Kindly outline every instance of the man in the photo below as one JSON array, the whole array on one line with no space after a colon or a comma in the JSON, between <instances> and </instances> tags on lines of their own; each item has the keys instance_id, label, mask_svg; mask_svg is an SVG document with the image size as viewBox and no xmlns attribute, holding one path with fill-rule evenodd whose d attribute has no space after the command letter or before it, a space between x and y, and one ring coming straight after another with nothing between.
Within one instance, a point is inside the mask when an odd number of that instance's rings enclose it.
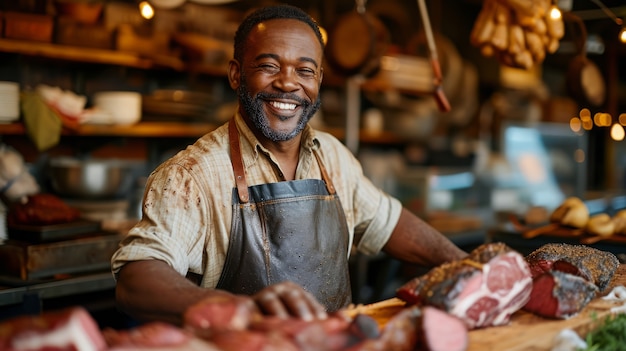
<instances>
[{"instance_id":1,"label":"man","mask_svg":"<svg viewBox=\"0 0 626 351\"><path fill-rule=\"evenodd\" d=\"M357 160L343 144L328 134L312 130L307 123L320 106L319 92L322 80L323 40L316 24L304 11L284 5L259 9L243 21L235 36L234 58L229 64L228 76L231 87L238 92L239 105L234 118L159 166L149 178L144 196L143 218L129 233L112 259L112 268L117 280L117 301L120 308L140 320L159 320L180 323L182 314L190 305L211 296L238 300L245 304L255 304L263 313L281 316L295 316L305 319L324 318L327 312L348 306L351 294L348 273L348 259L351 246L367 254L383 251L401 260L431 266L463 257L465 253L366 179ZM196 285L184 276L199 278Z\"/></svg>"}]
</instances>

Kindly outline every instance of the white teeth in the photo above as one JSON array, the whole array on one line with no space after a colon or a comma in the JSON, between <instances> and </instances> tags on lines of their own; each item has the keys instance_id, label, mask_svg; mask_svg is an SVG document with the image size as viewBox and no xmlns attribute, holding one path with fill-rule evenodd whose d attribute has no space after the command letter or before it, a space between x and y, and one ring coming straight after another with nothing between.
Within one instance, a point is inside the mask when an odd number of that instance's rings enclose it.
<instances>
[{"instance_id":1,"label":"white teeth","mask_svg":"<svg viewBox=\"0 0 626 351\"><path fill-rule=\"evenodd\" d=\"M276 108L286 110L293 110L296 108L296 104L284 103L273 101L269 103Z\"/></svg>"}]
</instances>

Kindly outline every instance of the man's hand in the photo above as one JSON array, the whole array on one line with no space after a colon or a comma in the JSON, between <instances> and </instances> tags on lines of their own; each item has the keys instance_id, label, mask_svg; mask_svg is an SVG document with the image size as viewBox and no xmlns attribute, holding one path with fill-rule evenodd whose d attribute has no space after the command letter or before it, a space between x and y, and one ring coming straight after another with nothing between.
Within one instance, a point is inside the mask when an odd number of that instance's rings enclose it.
<instances>
[{"instance_id":1,"label":"man's hand","mask_svg":"<svg viewBox=\"0 0 626 351\"><path fill-rule=\"evenodd\" d=\"M286 318L290 316L300 318L307 321L315 319L325 319L327 316L324 306L320 304L315 297L300 286L292 282L283 282L265 288L254 295L252 297L255 302L264 314L277 316L282 318Z\"/></svg>"}]
</instances>

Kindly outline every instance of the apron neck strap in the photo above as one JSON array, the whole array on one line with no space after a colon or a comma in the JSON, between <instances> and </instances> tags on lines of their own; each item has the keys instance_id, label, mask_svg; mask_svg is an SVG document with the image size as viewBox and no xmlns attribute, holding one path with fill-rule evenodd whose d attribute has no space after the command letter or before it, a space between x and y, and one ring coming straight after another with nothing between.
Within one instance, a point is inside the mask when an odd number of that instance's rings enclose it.
<instances>
[{"instance_id":1,"label":"apron neck strap","mask_svg":"<svg viewBox=\"0 0 626 351\"><path fill-rule=\"evenodd\" d=\"M328 191L330 195L335 195L336 191L336 190L329 175L328 174L326 169L317 151L318 150L313 150L313 154L315 155L317 162L319 166L322 177L326 185Z\"/></svg>"},{"instance_id":2,"label":"apron neck strap","mask_svg":"<svg viewBox=\"0 0 626 351\"><path fill-rule=\"evenodd\" d=\"M247 203L249 199L248 187L243 164L239 139L239 135L234 118L229 121L229 140L233 169L236 181L236 184L240 202ZM326 185L328 192L332 195L336 194L336 190L320 157L317 150L313 150L313 154L314 154L321 172L322 178Z\"/></svg>"},{"instance_id":3,"label":"apron neck strap","mask_svg":"<svg viewBox=\"0 0 626 351\"><path fill-rule=\"evenodd\" d=\"M233 167L239 199L241 203L247 203L249 199L248 188L242 159L239 139L239 135L234 118L229 121L229 140L231 155L231 159Z\"/></svg>"}]
</instances>

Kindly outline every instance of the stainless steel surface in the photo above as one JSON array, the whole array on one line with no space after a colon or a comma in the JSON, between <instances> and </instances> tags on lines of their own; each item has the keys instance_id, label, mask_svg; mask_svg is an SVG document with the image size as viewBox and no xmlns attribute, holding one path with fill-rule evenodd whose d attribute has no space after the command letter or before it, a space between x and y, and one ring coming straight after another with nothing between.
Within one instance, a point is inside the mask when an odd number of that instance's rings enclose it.
<instances>
[{"instance_id":1,"label":"stainless steel surface","mask_svg":"<svg viewBox=\"0 0 626 351\"><path fill-rule=\"evenodd\" d=\"M25 295L37 295L41 298L52 298L75 295L92 292L107 290L115 288L115 281L111 272L100 273L75 277L47 282L27 286L0 288L0 306L4 306L18 304L22 303Z\"/></svg>"},{"instance_id":2,"label":"stainless steel surface","mask_svg":"<svg viewBox=\"0 0 626 351\"><path fill-rule=\"evenodd\" d=\"M140 167L141 163L137 162L117 159L91 159L83 160L67 157L59 157L51 160L49 166L50 171L49 174L52 187L55 193L63 197L69 197L86 199L113 198L126 196L133 184L135 172Z\"/></svg>"}]
</instances>

